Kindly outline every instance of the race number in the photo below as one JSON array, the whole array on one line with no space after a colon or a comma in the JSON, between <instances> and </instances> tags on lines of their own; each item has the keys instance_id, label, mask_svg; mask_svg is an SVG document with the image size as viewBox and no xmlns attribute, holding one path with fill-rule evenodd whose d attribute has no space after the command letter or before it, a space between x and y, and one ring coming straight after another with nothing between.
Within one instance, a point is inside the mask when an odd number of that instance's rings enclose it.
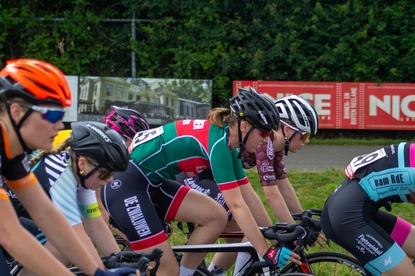
<instances>
[{"instance_id":1,"label":"race number","mask_svg":"<svg viewBox=\"0 0 415 276\"><path fill-rule=\"evenodd\" d=\"M345 170L346 175L351 179L353 179L355 173L358 169L363 167L380 159L386 156L387 156L385 151L383 148L374 152L367 154L355 157L350 163Z\"/></svg>"},{"instance_id":2,"label":"race number","mask_svg":"<svg viewBox=\"0 0 415 276\"><path fill-rule=\"evenodd\" d=\"M164 133L163 127L161 125L160 127L148 130L137 132L134 137L133 140L128 149L129 151L129 153L131 153L135 147L141 144L151 140L158 136L159 136Z\"/></svg>"}]
</instances>

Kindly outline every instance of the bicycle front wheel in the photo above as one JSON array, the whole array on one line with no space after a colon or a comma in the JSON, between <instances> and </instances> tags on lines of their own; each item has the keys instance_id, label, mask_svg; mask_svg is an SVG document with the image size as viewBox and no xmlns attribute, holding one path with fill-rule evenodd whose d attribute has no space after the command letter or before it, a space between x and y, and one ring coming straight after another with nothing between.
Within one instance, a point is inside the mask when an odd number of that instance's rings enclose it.
<instances>
[{"instance_id":1,"label":"bicycle front wheel","mask_svg":"<svg viewBox=\"0 0 415 276\"><path fill-rule=\"evenodd\" d=\"M367 276L371 275L356 259L348 255L340 253L334 252L317 252L306 255L311 268L303 267L290 263L280 270L282 274L294 272L311 273L307 270L311 269L315 276L340 276L347 275L354 276L363 275Z\"/></svg>"}]
</instances>

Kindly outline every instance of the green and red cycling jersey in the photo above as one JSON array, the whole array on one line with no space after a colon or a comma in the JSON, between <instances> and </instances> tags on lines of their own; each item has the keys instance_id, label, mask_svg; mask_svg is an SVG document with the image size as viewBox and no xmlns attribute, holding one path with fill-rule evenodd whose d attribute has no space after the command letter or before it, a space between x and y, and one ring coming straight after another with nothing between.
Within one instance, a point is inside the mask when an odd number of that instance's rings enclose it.
<instances>
[{"instance_id":1,"label":"green and red cycling jersey","mask_svg":"<svg viewBox=\"0 0 415 276\"><path fill-rule=\"evenodd\" d=\"M221 191L235 188L239 185L247 184L248 180L242 166L241 162L237 157L238 153L237 149L232 149L230 144L229 133L229 128L227 124L223 127L219 127L206 120L180 120L157 128L137 133L129 149L131 154L131 159L143 172L150 181L154 183L158 183L163 179L175 179L176 175L182 172L186 173L189 177L195 176L204 170L210 167L214 177Z\"/></svg>"}]
</instances>

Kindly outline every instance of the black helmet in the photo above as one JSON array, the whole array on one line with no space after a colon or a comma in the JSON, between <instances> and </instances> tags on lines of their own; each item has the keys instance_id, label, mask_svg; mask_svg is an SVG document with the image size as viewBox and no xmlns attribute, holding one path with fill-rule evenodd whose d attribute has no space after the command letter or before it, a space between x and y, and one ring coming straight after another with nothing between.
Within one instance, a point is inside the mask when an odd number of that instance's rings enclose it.
<instances>
[{"instance_id":1,"label":"black helmet","mask_svg":"<svg viewBox=\"0 0 415 276\"><path fill-rule=\"evenodd\" d=\"M281 121L285 121L287 119L293 122L295 127L305 132L310 133L315 135L317 132L319 123L317 113L314 107L310 102L303 98L295 95L285 97L281 98L275 101L275 104L278 110Z\"/></svg>"},{"instance_id":2,"label":"black helmet","mask_svg":"<svg viewBox=\"0 0 415 276\"><path fill-rule=\"evenodd\" d=\"M256 89L251 87L247 88L239 88L238 94L237 94L229 100L230 105L230 109L240 118L246 120L251 123L256 127L265 130L278 130L279 124L279 115L275 106L270 99L265 96L260 94Z\"/></svg>"},{"instance_id":3,"label":"black helmet","mask_svg":"<svg viewBox=\"0 0 415 276\"><path fill-rule=\"evenodd\" d=\"M73 122L71 125L72 130L71 137L69 141L69 145L76 155L84 155L94 159L98 164L98 166L106 169L109 171L126 171L129 161L129 154L124 139L116 131L111 129L103 123L92 121L81 121L79 122Z\"/></svg>"},{"instance_id":4,"label":"black helmet","mask_svg":"<svg viewBox=\"0 0 415 276\"><path fill-rule=\"evenodd\" d=\"M109 127L113 129L128 139L132 140L134 136L137 132L150 129L147 121L141 113L133 109L129 109L113 106L113 110L104 118L104 123L106 123Z\"/></svg>"}]
</instances>

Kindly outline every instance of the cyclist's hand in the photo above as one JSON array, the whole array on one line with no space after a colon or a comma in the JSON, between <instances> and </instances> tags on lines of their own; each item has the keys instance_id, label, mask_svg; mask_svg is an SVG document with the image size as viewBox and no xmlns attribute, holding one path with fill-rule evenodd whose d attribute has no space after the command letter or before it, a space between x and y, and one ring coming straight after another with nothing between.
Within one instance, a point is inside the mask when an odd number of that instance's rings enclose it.
<instances>
[{"instance_id":1,"label":"cyclist's hand","mask_svg":"<svg viewBox=\"0 0 415 276\"><path fill-rule=\"evenodd\" d=\"M127 267L122 267L120 268L113 269L107 270L103 270L99 268L96 270L93 276L123 276L131 274L134 274L138 272L136 269ZM139 275L138 273L137 275Z\"/></svg>"},{"instance_id":2,"label":"cyclist's hand","mask_svg":"<svg viewBox=\"0 0 415 276\"><path fill-rule=\"evenodd\" d=\"M275 265L278 269L282 267L286 264L288 260L290 260L296 263L301 264L301 262L299 262L300 257L295 253L285 247L280 247L274 248L270 247L267 251L263 257L267 264Z\"/></svg>"},{"instance_id":3,"label":"cyclist's hand","mask_svg":"<svg viewBox=\"0 0 415 276\"><path fill-rule=\"evenodd\" d=\"M315 242L318 244L322 247L324 247L324 242L328 243L327 242L327 239L321 232L318 237L319 239ZM320 241L322 240L325 242Z\"/></svg>"},{"instance_id":4,"label":"cyclist's hand","mask_svg":"<svg viewBox=\"0 0 415 276\"><path fill-rule=\"evenodd\" d=\"M307 235L306 244L307 247L311 247L315 245L317 241L320 234L320 229L318 229L312 228Z\"/></svg>"},{"instance_id":5,"label":"cyclist's hand","mask_svg":"<svg viewBox=\"0 0 415 276\"><path fill-rule=\"evenodd\" d=\"M307 236L306 244L306 248L316 246L314 245L318 244L322 247L324 247L324 246L323 242L318 239L320 239L326 241L328 240L322 235L320 229L311 229Z\"/></svg>"}]
</instances>

